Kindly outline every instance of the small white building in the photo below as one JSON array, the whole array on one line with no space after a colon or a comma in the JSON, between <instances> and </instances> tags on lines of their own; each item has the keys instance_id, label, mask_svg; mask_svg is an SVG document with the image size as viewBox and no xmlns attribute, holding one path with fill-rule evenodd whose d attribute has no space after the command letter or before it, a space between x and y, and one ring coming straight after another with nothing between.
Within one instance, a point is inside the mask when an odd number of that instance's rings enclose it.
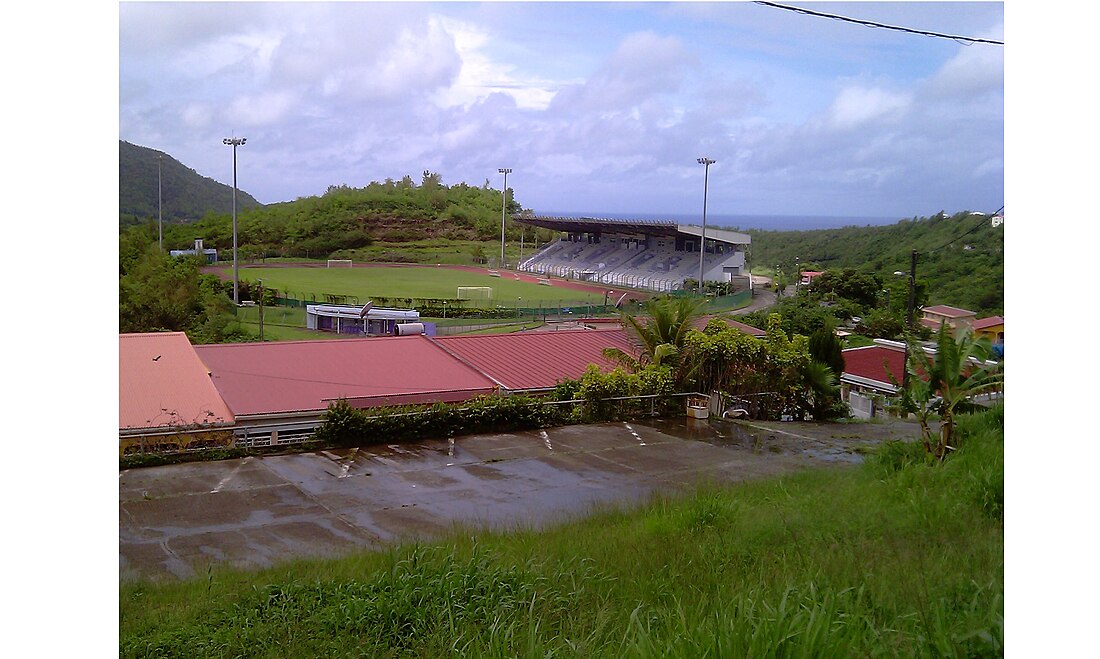
<instances>
[{"instance_id":1,"label":"small white building","mask_svg":"<svg viewBox=\"0 0 1100 659\"><path fill-rule=\"evenodd\" d=\"M375 308L368 304L364 307L344 305L306 305L306 329L360 336L366 335L371 336L403 334L424 334L424 326L420 322L419 312L411 309L395 309Z\"/></svg>"}]
</instances>

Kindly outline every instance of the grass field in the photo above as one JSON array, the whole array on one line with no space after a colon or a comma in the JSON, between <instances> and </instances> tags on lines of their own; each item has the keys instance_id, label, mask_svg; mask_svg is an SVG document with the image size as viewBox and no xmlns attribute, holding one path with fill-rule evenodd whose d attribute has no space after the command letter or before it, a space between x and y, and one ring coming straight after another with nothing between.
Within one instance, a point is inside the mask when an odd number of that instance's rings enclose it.
<instances>
[{"instance_id":1,"label":"grass field","mask_svg":"<svg viewBox=\"0 0 1100 659\"><path fill-rule=\"evenodd\" d=\"M253 281L262 280L265 286L276 290L285 297L323 300L326 295L356 296L360 301L379 297L455 299L459 286L492 287L494 301L511 304L520 297L525 303L558 303L603 302L603 294L515 280L509 273L496 278L485 272L467 271L441 267L391 267L380 266L344 268L309 267L249 267L240 269L239 279ZM221 268L222 275L232 277L232 268Z\"/></svg>"},{"instance_id":2,"label":"grass field","mask_svg":"<svg viewBox=\"0 0 1100 659\"><path fill-rule=\"evenodd\" d=\"M260 657L380 656L599 657L1004 657L1003 410L963 419L964 443L945 465L925 464L919 445L890 445L861 469L829 469L727 488L703 487L688 497L660 499L632 512L605 511L595 517L542 532L460 533L447 542L410 545L328 561L299 561L256 573L226 569L180 583L126 583L120 585L119 656Z\"/></svg>"}]
</instances>

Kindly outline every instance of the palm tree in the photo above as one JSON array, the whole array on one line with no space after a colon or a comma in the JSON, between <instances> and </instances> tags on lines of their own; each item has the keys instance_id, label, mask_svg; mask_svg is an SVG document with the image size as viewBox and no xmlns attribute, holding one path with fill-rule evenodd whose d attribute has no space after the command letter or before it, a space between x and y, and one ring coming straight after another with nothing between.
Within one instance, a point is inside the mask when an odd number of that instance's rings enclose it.
<instances>
[{"instance_id":1,"label":"palm tree","mask_svg":"<svg viewBox=\"0 0 1100 659\"><path fill-rule=\"evenodd\" d=\"M1000 364L988 361L992 353L992 344L988 338L975 338L968 328L964 328L952 335L948 326L943 324L936 337L936 351L931 355L927 354L920 345L910 338L907 364L908 380L906 392L909 405L916 415L921 425L926 451L943 461L948 451L955 450L955 438L956 414L971 404L974 396L1000 390L1003 384L1003 370ZM938 439L934 439L928 421L934 415L938 416L941 424Z\"/></svg>"},{"instance_id":2,"label":"palm tree","mask_svg":"<svg viewBox=\"0 0 1100 659\"><path fill-rule=\"evenodd\" d=\"M642 314L635 316L620 311L624 326L639 346L638 357L630 355L617 348L604 349L605 357L618 362L632 372L636 372L648 365L667 365L674 368L678 366L678 356L688 332L694 329L694 324L703 314L706 299L685 296L652 298L644 302Z\"/></svg>"}]
</instances>

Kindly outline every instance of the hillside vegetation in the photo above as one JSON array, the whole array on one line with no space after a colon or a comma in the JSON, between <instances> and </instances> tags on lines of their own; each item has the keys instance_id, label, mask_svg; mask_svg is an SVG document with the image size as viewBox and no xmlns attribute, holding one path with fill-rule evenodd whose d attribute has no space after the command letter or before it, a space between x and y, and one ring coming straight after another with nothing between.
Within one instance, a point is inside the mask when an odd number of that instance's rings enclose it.
<instances>
[{"instance_id":1,"label":"hillside vegetation","mask_svg":"<svg viewBox=\"0 0 1100 659\"><path fill-rule=\"evenodd\" d=\"M426 240L499 240L502 208L501 192L488 186L476 187L464 183L448 186L441 182L439 175L425 171L419 185L408 176L398 181L373 182L363 188L332 186L323 195L238 211L238 246L249 256L325 258L335 252L360 249L375 242L400 243ZM203 237L205 246L225 250L232 247L231 216L211 213L198 222L165 233L166 248L184 248L190 246L195 237ZM509 195L509 213L520 212L521 206ZM509 223L509 237L519 241L520 229Z\"/></svg>"},{"instance_id":2,"label":"hillside vegetation","mask_svg":"<svg viewBox=\"0 0 1100 659\"><path fill-rule=\"evenodd\" d=\"M232 187L203 176L166 154L152 149L119 140L119 204L120 228L158 218L158 200L165 224L176 224L194 221L210 213L228 214L232 212ZM259 202L246 192L237 189L237 209L261 206ZM159 162L160 195L158 199L158 158Z\"/></svg>"},{"instance_id":3,"label":"hillside vegetation","mask_svg":"<svg viewBox=\"0 0 1100 659\"><path fill-rule=\"evenodd\" d=\"M884 226L870 226L808 231L747 231L752 238L750 265L756 274L772 274L777 267L792 278L797 264L804 270L851 269L878 276L884 281L894 278L894 271L910 272L910 250L918 250L917 278L926 284L930 304L947 304L989 314L1003 312L1004 288L1004 226L993 227L989 216L962 212L949 216L940 213L930 218L915 218Z\"/></svg>"}]
</instances>

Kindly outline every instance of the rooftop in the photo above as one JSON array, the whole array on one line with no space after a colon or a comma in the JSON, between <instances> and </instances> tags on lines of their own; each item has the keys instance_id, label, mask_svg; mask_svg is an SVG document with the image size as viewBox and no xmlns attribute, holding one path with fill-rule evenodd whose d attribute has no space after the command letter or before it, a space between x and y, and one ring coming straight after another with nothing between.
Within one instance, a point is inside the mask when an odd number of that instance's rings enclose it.
<instances>
[{"instance_id":1,"label":"rooftop","mask_svg":"<svg viewBox=\"0 0 1100 659\"><path fill-rule=\"evenodd\" d=\"M206 426L228 425L234 423L234 416L211 381L208 371L200 360L184 332L167 332L163 333L119 334L119 430L138 430L185 426L195 424Z\"/></svg>"},{"instance_id":2,"label":"rooftop","mask_svg":"<svg viewBox=\"0 0 1100 659\"><path fill-rule=\"evenodd\" d=\"M460 401L495 391L494 382L451 356L424 335L319 341L299 341L195 346L195 350L212 371L214 384L236 416L249 415L324 411L331 401L346 398L353 407Z\"/></svg>"},{"instance_id":3,"label":"rooftop","mask_svg":"<svg viewBox=\"0 0 1100 659\"><path fill-rule=\"evenodd\" d=\"M443 349L511 391L550 389L562 380L579 378L591 362L608 372L617 365L603 356L604 348L618 348L628 353L633 352L626 332L620 328L594 330L568 330L549 332L519 332L510 334L436 337L435 341Z\"/></svg>"}]
</instances>

